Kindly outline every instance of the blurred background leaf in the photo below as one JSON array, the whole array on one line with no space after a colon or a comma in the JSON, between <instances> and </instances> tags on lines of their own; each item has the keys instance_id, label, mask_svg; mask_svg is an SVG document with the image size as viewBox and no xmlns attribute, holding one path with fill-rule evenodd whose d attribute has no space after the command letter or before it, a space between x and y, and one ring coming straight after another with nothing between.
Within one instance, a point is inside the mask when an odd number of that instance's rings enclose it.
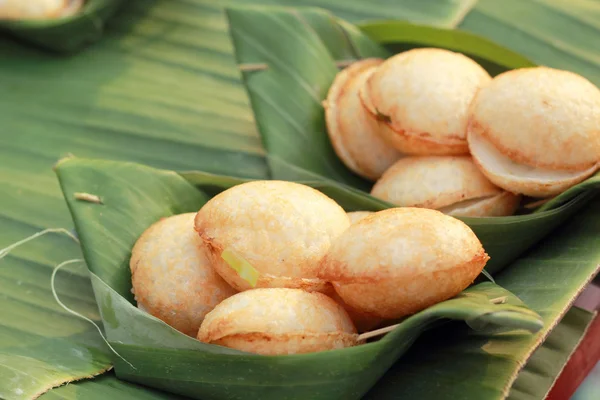
<instances>
[{"instance_id":1,"label":"blurred background leaf","mask_svg":"<svg viewBox=\"0 0 600 400\"><path fill-rule=\"evenodd\" d=\"M123 0L86 0L83 6L76 14L67 17L47 20L0 20L0 29L22 40L27 44L39 46L44 49L66 54L72 54L101 39L107 22L125 1Z\"/></svg>"},{"instance_id":2,"label":"blurred background leaf","mask_svg":"<svg viewBox=\"0 0 600 400\"><path fill-rule=\"evenodd\" d=\"M595 84L600 86L600 41L592 39L600 36L600 4L595 0L478 0L477 4L465 17L458 27L464 30L478 34L525 55L538 64L574 71L584 76Z\"/></svg>"}]
</instances>

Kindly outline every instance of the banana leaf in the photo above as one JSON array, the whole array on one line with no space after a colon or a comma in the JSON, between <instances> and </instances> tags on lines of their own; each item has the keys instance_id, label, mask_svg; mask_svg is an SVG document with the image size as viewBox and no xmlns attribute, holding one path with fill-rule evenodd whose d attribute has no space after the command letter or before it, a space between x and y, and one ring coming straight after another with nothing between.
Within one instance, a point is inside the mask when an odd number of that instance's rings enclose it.
<instances>
[{"instance_id":1,"label":"banana leaf","mask_svg":"<svg viewBox=\"0 0 600 400\"><path fill-rule=\"evenodd\" d=\"M123 4L124 0L86 0L85 4L80 12L70 17L48 20L0 20L0 29L20 39L48 50L70 55L101 39L104 34L106 24L113 15ZM292 4L304 3L328 8L347 18L354 19L377 18L384 16L390 16L398 18L407 18L413 21L449 27L454 27L461 21L464 16L475 4L475 0L437 0L433 2L426 2L378 0L373 4L369 5L361 1L348 2L353 4L344 5L334 1L325 2L319 1L310 1L292 2ZM283 3L280 1L270 1L264 0L260 3L271 4ZM236 2L234 1L220 1L224 4Z\"/></svg>"},{"instance_id":2,"label":"banana leaf","mask_svg":"<svg viewBox=\"0 0 600 400\"><path fill-rule=\"evenodd\" d=\"M0 130L0 199L2 203L0 243L6 245L48 227L70 227L72 222L50 168L57 158L70 152L80 155L137 161L168 169L202 169L220 173L257 177L268 177L245 96L239 80L226 31L226 20L218 2L210 0L126 1L125 9L112 20L105 39L82 54L68 59L58 59L31 50L0 36L1 63ZM2 260L0 271L4 283L0 295L0 335L3 339L0 352L7 367L19 360L20 372L36 390L8 398L30 398L27 394L71 379L95 374L108 367L108 360L94 365L79 359L77 350L102 347L102 342L93 327L56 309L52 322L43 329L36 323L48 314L48 306L55 305L48 285L51 268L63 260L82 257L77 245L59 235L48 235L18 249ZM592 41L598 7L587 1L554 1L526 0L498 2L480 0L475 10L467 14L461 27L492 39L526 55L539 63L575 70L592 79L598 76L597 47ZM413 21L453 26L468 12L467 1L441 0L437 1L379 0L370 2L329 0L326 4L339 16L355 21L365 18L406 18ZM99 319L86 274L79 267L58 276L58 293L68 304L95 320ZM124 389L127 384L106 378L62 387L59 392L86 399L94 392L109 389L105 398L135 396ZM0 387L20 389L23 383L13 386L13 370L0 366ZM573 293L578 277L566 277L563 289L553 291L562 303L566 301L562 293ZM85 343L64 334L69 330L89 333ZM307 0L276 2L291 4L318 4ZM26 350L40 342L46 343L33 353ZM554 12L547 4L562 7ZM579 262L591 265L590 257ZM60 371L56 366L71 366ZM56 380L57 371L64 377Z\"/></svg>"},{"instance_id":3,"label":"banana leaf","mask_svg":"<svg viewBox=\"0 0 600 400\"><path fill-rule=\"evenodd\" d=\"M0 265L0 286L2 307L0 311L0 319L2 326L0 337L0 399L28 399L36 397L53 387L76 379L93 377L109 369L111 365L104 344L98 340L98 333L89 329L88 323L65 312L55 301L50 290L49 279L53 266L75 253L80 255L78 246L68 239L59 236L48 239L35 250L19 250L10 255ZM83 268L69 268L62 272L70 276L67 281L59 280L56 289L58 295L70 303L75 303L74 309L101 324L88 275ZM10 224L3 219L1 232L5 227L16 228L12 234L22 234L32 229L24 223ZM4 244L8 235L2 232L0 238ZM5 268L9 261L12 268Z\"/></svg>"},{"instance_id":4,"label":"banana leaf","mask_svg":"<svg viewBox=\"0 0 600 400\"><path fill-rule=\"evenodd\" d=\"M220 2L222 6L255 4L271 6L287 5L297 7L317 7L325 9L346 20L353 21L375 20L385 18L407 20L417 23L449 28L457 26L476 4L478 0L431 0L427 1L415 0L374 0L368 1L356 0L255 0L250 2L246 0L229 0Z\"/></svg>"},{"instance_id":5,"label":"banana leaf","mask_svg":"<svg viewBox=\"0 0 600 400\"><path fill-rule=\"evenodd\" d=\"M61 53L71 54L97 41L103 36L105 25L122 4L124 0L86 0L81 10L72 16L45 20L34 19L30 20L0 20L0 29L6 31L14 36L43 48Z\"/></svg>"},{"instance_id":6,"label":"banana leaf","mask_svg":"<svg viewBox=\"0 0 600 400\"><path fill-rule=\"evenodd\" d=\"M519 364L511 366L519 376L509 375L501 370L513 361L514 351L519 347L519 338L509 335L499 335L492 341L485 343L486 339L457 327L446 332L443 342L439 341L435 331L425 333L406 354L381 380L379 384L365 396L365 400L382 400L402 398L429 399L475 399L543 400L550 390L555 380L585 334L596 314L575 307L570 309L541 345L533 353L525 365ZM455 367L448 368L446 362ZM486 347L481 350L477 345Z\"/></svg>"},{"instance_id":7,"label":"banana leaf","mask_svg":"<svg viewBox=\"0 0 600 400\"><path fill-rule=\"evenodd\" d=\"M517 392L527 392L529 399L542 399L568 359L586 333L595 314L573 307L553 330L540 348L536 350L519 375L510 394L511 398L517 399L513 394L514 388L521 387ZM129 383L118 379L112 371L100 377L55 389L41 396L39 400L62 400L81 399L90 400L125 397L146 400L179 399L175 395L162 391L154 390L149 387ZM373 393L369 393L366 398L373 397L379 386L378 384ZM392 374L388 374L379 382L387 384L386 379ZM534 385L530 384L532 379L541 383ZM417 340L415 346L419 346L423 338ZM427 332L422 337L428 337ZM409 353L413 352L412 348Z\"/></svg>"},{"instance_id":8,"label":"banana leaf","mask_svg":"<svg viewBox=\"0 0 600 400\"><path fill-rule=\"evenodd\" d=\"M50 287L50 276L54 267L65 260L82 258L80 246L65 235L56 233L43 236L31 243L15 249L0 260L0 399L31 399L55 386L78 379L93 377L111 368L111 362L105 347L94 327L87 322L68 314L54 300ZM0 136L0 197L3 207L0 213L0 248L48 228L72 225L68 210L52 177L41 177L34 169L51 169L52 163L45 158L37 156L23 157L19 163L4 163L11 148L7 146L6 140L12 138L4 132ZM70 265L58 275L55 288L57 295L78 312L100 324L100 317L87 271L82 265Z\"/></svg>"},{"instance_id":9,"label":"banana leaf","mask_svg":"<svg viewBox=\"0 0 600 400\"><path fill-rule=\"evenodd\" d=\"M372 22L359 24L360 31L373 41L384 47L392 54L399 53L410 49L424 47L433 47L444 48L465 54L483 66L492 77L510 69L536 66L533 62L520 54L499 45L478 35L465 31L444 29L437 27L426 26L400 21L374 21ZM370 52L360 52L361 57L369 56Z\"/></svg>"},{"instance_id":10,"label":"banana leaf","mask_svg":"<svg viewBox=\"0 0 600 400\"><path fill-rule=\"evenodd\" d=\"M47 228L72 228L72 220L52 168L60 157L72 154L136 161L170 169L200 169L255 178L268 178L268 172L245 93L239 79L225 27L225 19L221 7L204 2L174 1L161 2L141 0L129 3L111 19L112 28L107 37L85 51L67 58L40 51L0 35L0 171L0 249ZM80 246L61 233L49 233L15 249L0 261L0 398L27 399L61 384L97 375L111 367L109 351L94 326L64 311L54 300L50 287L52 269L63 261L82 258ZM100 316L85 266L73 264L56 276L56 292L65 304L100 324Z\"/></svg>"},{"instance_id":11,"label":"banana leaf","mask_svg":"<svg viewBox=\"0 0 600 400\"><path fill-rule=\"evenodd\" d=\"M38 400L95 400L118 399L153 400L182 400L187 398L158 390L154 390L146 386L139 385L117 379L112 371L101 376L91 379L59 387L40 396Z\"/></svg>"},{"instance_id":12,"label":"banana leaf","mask_svg":"<svg viewBox=\"0 0 600 400\"><path fill-rule=\"evenodd\" d=\"M361 25L362 32L347 22L340 22L324 10L263 7L237 7L227 9L231 34L260 132L268 154L269 164L274 178L288 180L321 180L329 189L347 193L344 199L352 198L352 210L379 210L393 205L369 196L370 183L352 173L336 156L326 131L322 103L338 70L335 62L392 55L388 48L399 50L421 46L441 47L464 53L481 61L492 75L511 68L528 67L534 64L522 56L473 34L394 21L365 24ZM486 270L494 275L571 216L594 195L600 184L596 177L573 188L537 213L505 217L483 218L462 218L477 234L491 258ZM287 27L276 35L271 34L279 26Z\"/></svg>"},{"instance_id":13,"label":"banana leaf","mask_svg":"<svg viewBox=\"0 0 600 400\"><path fill-rule=\"evenodd\" d=\"M113 358L116 374L120 378L198 399L262 398L267 399L360 399L410 346L423 331L446 320L464 321L473 329L485 332L515 332L522 336L526 331L536 332L542 328L541 318L509 292L490 282L474 285L456 297L433 306L404 320L393 331L377 341L345 349L289 356L262 356L202 343L176 331L161 321L138 309L132 301L129 261L133 245L142 232L158 219L175 214L197 211L209 197L175 172L158 170L137 164L109 161L69 158L58 163L56 170L83 249L108 340L120 356ZM102 204L79 201L73 194L84 192L100 197ZM505 304L492 304L491 299L507 296Z\"/></svg>"},{"instance_id":14,"label":"banana leaf","mask_svg":"<svg viewBox=\"0 0 600 400\"><path fill-rule=\"evenodd\" d=\"M597 314L577 307L572 307L553 330L540 347L536 349L523 369L519 373L509 390L507 400L534 400L545 398L554 385L555 381L562 371L565 365L578 347L591 326Z\"/></svg>"},{"instance_id":15,"label":"banana leaf","mask_svg":"<svg viewBox=\"0 0 600 400\"><path fill-rule=\"evenodd\" d=\"M581 74L594 83L600 86L600 42L594 39L600 34L600 7L596 1L582 0L478 0L477 4L465 17L458 27L463 30L488 38L513 50L525 54L538 64L570 70Z\"/></svg>"},{"instance_id":16,"label":"banana leaf","mask_svg":"<svg viewBox=\"0 0 600 400\"><path fill-rule=\"evenodd\" d=\"M70 154L136 161L167 169L199 169L244 177L268 178L269 174L246 95L239 77L227 32L227 23L221 4L212 0L137 0L123 3L123 8L110 19L103 39L83 52L60 58L5 35L0 35L0 122L0 248L48 228L72 228L72 221L52 170L55 160ZM79 246L64 235L52 232L14 250L0 261L0 358L0 397L25 400L60 384L96 375L111 367L109 351L93 326L67 313L56 304L50 289L50 276L53 268L63 261L82 258ZM415 18L420 21L448 26L456 24L472 5L472 1L440 0L427 4L410 0L393 1L395 7L389 8L390 0L377 0L370 3L381 7L367 7L359 0L335 5L336 12L353 21L368 8L371 17ZM101 320L84 265L71 265L56 277L56 293L67 305L96 322ZM69 32L67 39L75 41L86 36L79 30L80 37ZM47 33L40 24L40 40L46 40Z\"/></svg>"}]
</instances>

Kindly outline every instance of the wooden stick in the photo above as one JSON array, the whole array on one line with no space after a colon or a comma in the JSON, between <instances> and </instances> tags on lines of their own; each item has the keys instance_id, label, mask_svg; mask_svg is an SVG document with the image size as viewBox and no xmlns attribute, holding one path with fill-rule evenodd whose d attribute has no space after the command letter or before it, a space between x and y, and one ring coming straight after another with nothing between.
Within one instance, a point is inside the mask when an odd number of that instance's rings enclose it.
<instances>
[{"instance_id":1,"label":"wooden stick","mask_svg":"<svg viewBox=\"0 0 600 400\"><path fill-rule=\"evenodd\" d=\"M393 325L382 328L372 331L363 333L358 336L358 341L361 341L369 339L374 337L381 336L382 336L390 332L400 325L401 324L396 324L394 325Z\"/></svg>"},{"instance_id":2,"label":"wooden stick","mask_svg":"<svg viewBox=\"0 0 600 400\"><path fill-rule=\"evenodd\" d=\"M392 331L401 324L395 324L390 326L389 326L372 331L367 332L363 333L358 336L358 341L363 341L375 337L384 335ZM495 304L502 304L506 302L508 296L503 296L496 298L490 299L490 303Z\"/></svg>"},{"instance_id":3,"label":"wooden stick","mask_svg":"<svg viewBox=\"0 0 600 400\"><path fill-rule=\"evenodd\" d=\"M507 298L507 296L501 296L503 297L493 298L495 299L490 299L490 302L493 304L504 304L506 302Z\"/></svg>"},{"instance_id":4,"label":"wooden stick","mask_svg":"<svg viewBox=\"0 0 600 400\"><path fill-rule=\"evenodd\" d=\"M268 70L270 66L266 63L247 63L243 64L238 64L239 70L245 72L251 72ZM359 60L340 60L335 62L336 67L342 69L349 66Z\"/></svg>"},{"instance_id":5,"label":"wooden stick","mask_svg":"<svg viewBox=\"0 0 600 400\"><path fill-rule=\"evenodd\" d=\"M245 64L239 64L238 67L241 71L248 72L258 71L267 70L268 68L268 64L264 63L249 63Z\"/></svg>"},{"instance_id":6,"label":"wooden stick","mask_svg":"<svg viewBox=\"0 0 600 400\"><path fill-rule=\"evenodd\" d=\"M87 193L77 192L75 193L74 194L74 198L77 200L89 202L97 204L103 204L101 199L99 196Z\"/></svg>"},{"instance_id":7,"label":"wooden stick","mask_svg":"<svg viewBox=\"0 0 600 400\"><path fill-rule=\"evenodd\" d=\"M532 202L524 205L523 207L527 209L534 209L546 203L552 199L553 198L546 198L548 199L543 199Z\"/></svg>"}]
</instances>

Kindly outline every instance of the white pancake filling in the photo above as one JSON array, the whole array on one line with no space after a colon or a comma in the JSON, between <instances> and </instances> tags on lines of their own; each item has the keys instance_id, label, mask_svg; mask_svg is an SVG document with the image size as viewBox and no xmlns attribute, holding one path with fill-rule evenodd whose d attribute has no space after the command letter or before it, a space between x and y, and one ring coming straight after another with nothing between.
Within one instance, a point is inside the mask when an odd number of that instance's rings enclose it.
<instances>
[{"instance_id":1,"label":"white pancake filling","mask_svg":"<svg viewBox=\"0 0 600 400\"><path fill-rule=\"evenodd\" d=\"M499 194L492 196L479 197L462 201L443 207L439 208L438 211L442 212L449 215L457 215L470 214L476 210L483 208L489 203L495 202L497 198L503 195L503 193L499 193Z\"/></svg>"},{"instance_id":2,"label":"white pancake filling","mask_svg":"<svg viewBox=\"0 0 600 400\"><path fill-rule=\"evenodd\" d=\"M522 164L515 162L495 148L491 142L480 135L469 132L468 139L470 150L472 155L488 173L495 175L503 179L525 181L530 181L540 183L553 183L562 181L575 180L583 176L591 175L595 170L595 166L589 169L582 171L566 171L542 169Z\"/></svg>"}]
</instances>

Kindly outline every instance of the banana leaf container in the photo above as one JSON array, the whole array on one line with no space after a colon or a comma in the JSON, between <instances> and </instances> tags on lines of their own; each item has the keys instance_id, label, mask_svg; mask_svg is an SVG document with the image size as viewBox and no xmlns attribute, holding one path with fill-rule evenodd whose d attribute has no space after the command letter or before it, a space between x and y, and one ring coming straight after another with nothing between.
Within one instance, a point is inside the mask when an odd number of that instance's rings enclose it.
<instances>
[{"instance_id":1,"label":"banana leaf container","mask_svg":"<svg viewBox=\"0 0 600 400\"><path fill-rule=\"evenodd\" d=\"M197 399L361 399L378 386L386 373L425 331L436 329L438 340L443 342L447 326L460 326L485 338L500 334L527 335L542 329L543 320L516 296L493 282L479 281L457 296L404 319L393 331L379 339L350 348L307 354L283 356L261 356L200 342L181 333L137 308L132 294L129 261L134 243L146 228L162 217L199 210L210 197L245 180L201 171L166 171L134 163L73 157L59 161L55 170L74 222L92 280L107 339L116 352L112 359L117 376L122 379ZM304 183L330 196L348 211L385 209L393 206L369 196L365 183L349 177L349 173L334 157L325 132L323 110L314 99L305 100L316 93L323 100L341 62L378 55L385 57L408 48L423 46L443 47L463 52L477 59L492 73L533 64L526 59L495 44L467 33L410 24L398 21L379 21L358 27L337 19L320 9L254 8L228 8L227 14L236 55L268 156L272 177ZM593 197L600 181L593 177L531 212L509 217L463 219L476 233L492 258L487 271L495 275L583 207ZM327 169L317 163L323 158L332 163L340 179L320 172ZM100 201L82 201L78 193L91 194ZM285 109L290 117L284 120L273 111ZM306 85L317 89L311 94L306 93ZM276 26L285 28L272 35ZM393 383L386 382L386 388L393 388ZM486 352L484 346L473 351Z\"/></svg>"}]
</instances>

